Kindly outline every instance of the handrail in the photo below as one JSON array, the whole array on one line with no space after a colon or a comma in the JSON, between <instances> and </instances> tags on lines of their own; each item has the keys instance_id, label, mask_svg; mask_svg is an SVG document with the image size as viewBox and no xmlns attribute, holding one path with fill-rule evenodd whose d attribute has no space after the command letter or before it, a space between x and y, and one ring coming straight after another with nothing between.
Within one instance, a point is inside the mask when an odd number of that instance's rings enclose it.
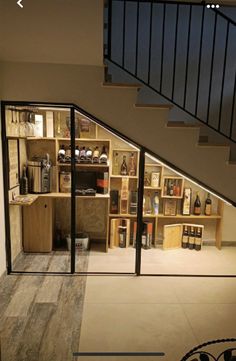
<instances>
[{"instance_id":1,"label":"handrail","mask_svg":"<svg viewBox=\"0 0 236 361\"><path fill-rule=\"evenodd\" d=\"M202 3L185 3L173 1L153 0L108 0L108 51L105 58L167 100L203 124L236 144L236 106L235 102L236 82L236 57L235 38L236 22L215 8L208 8Z\"/></svg>"}]
</instances>

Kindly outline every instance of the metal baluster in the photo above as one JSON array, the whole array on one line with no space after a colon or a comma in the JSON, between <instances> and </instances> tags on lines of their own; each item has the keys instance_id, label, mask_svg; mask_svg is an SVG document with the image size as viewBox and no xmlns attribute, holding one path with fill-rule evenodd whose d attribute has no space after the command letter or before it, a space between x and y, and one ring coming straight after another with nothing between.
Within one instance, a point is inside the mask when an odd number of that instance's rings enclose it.
<instances>
[{"instance_id":1,"label":"metal baluster","mask_svg":"<svg viewBox=\"0 0 236 361\"><path fill-rule=\"evenodd\" d=\"M149 58L148 65L148 84L150 84L150 76L151 60L151 54L152 38L152 30L153 14L153 0L151 1L150 16L150 23L149 40L149 56L148 60Z\"/></svg>"},{"instance_id":2,"label":"metal baluster","mask_svg":"<svg viewBox=\"0 0 236 361\"><path fill-rule=\"evenodd\" d=\"M199 55L198 70L197 87L196 98L195 111L195 115L197 115L198 102L199 98L199 90L200 78L201 68L202 52L203 34L204 25L205 15L205 6L203 6L202 15L201 27L200 44Z\"/></svg>"},{"instance_id":3,"label":"metal baluster","mask_svg":"<svg viewBox=\"0 0 236 361\"><path fill-rule=\"evenodd\" d=\"M164 47L165 31L165 23L166 9L166 5L164 2L163 7L163 15L162 32L162 37L161 54L161 62L160 79L160 92L162 92L162 86L163 70L163 63L164 51Z\"/></svg>"},{"instance_id":4,"label":"metal baluster","mask_svg":"<svg viewBox=\"0 0 236 361\"><path fill-rule=\"evenodd\" d=\"M135 76L137 76L138 60L138 46L139 30L139 16L140 4L140 0L138 0L137 5L137 15L136 32L136 46L135 63Z\"/></svg>"},{"instance_id":5,"label":"metal baluster","mask_svg":"<svg viewBox=\"0 0 236 361\"><path fill-rule=\"evenodd\" d=\"M174 97L175 78L176 66L176 54L177 48L178 34L178 30L179 14L179 4L177 4L176 20L175 33L175 38L174 55L174 59L173 70L173 74L172 91L172 95L171 99L175 98Z\"/></svg>"},{"instance_id":6,"label":"metal baluster","mask_svg":"<svg viewBox=\"0 0 236 361\"><path fill-rule=\"evenodd\" d=\"M192 10L192 5L190 5L189 19L188 28L188 32L187 49L186 66L185 80L184 93L184 99L183 106L185 109L186 103L187 85L188 77L188 69L189 57L190 39L191 26Z\"/></svg>"},{"instance_id":7,"label":"metal baluster","mask_svg":"<svg viewBox=\"0 0 236 361\"><path fill-rule=\"evenodd\" d=\"M108 42L107 46L108 44L107 55L109 60L111 60L111 49L112 33L112 0L109 0L108 3Z\"/></svg>"},{"instance_id":8,"label":"metal baluster","mask_svg":"<svg viewBox=\"0 0 236 361\"><path fill-rule=\"evenodd\" d=\"M226 40L225 46L224 59L223 72L222 79L221 92L220 105L219 116L218 127L218 131L220 130L221 126L221 116L222 112L223 98L224 87L225 77L225 73L226 63L228 47L229 28L229 20L227 23Z\"/></svg>"},{"instance_id":9,"label":"metal baluster","mask_svg":"<svg viewBox=\"0 0 236 361\"><path fill-rule=\"evenodd\" d=\"M125 27L126 17L126 0L124 0L123 11L123 42L122 57L122 66L124 69L124 65L125 49L125 36L126 30L125 32L126 25Z\"/></svg>"},{"instance_id":10,"label":"metal baluster","mask_svg":"<svg viewBox=\"0 0 236 361\"><path fill-rule=\"evenodd\" d=\"M232 108L231 118L230 129L230 138L235 141L235 139L232 139L232 134L234 122L234 117L235 101L236 85L236 71L235 73L234 89L233 93Z\"/></svg>"},{"instance_id":11,"label":"metal baluster","mask_svg":"<svg viewBox=\"0 0 236 361\"><path fill-rule=\"evenodd\" d=\"M213 42L212 56L211 60L211 64L210 81L209 88L208 99L207 116L206 122L208 125L209 121L209 117L210 105L210 101L212 86L212 85L213 67L215 51L215 43L216 35L217 21L218 15L219 14L215 13L214 24Z\"/></svg>"}]
</instances>

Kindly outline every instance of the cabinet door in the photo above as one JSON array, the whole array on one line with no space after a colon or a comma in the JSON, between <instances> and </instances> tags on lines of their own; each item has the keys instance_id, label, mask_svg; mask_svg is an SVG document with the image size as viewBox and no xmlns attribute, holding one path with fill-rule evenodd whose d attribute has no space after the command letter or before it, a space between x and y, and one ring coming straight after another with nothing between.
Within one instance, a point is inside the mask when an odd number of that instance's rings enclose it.
<instances>
[{"instance_id":1,"label":"cabinet door","mask_svg":"<svg viewBox=\"0 0 236 361\"><path fill-rule=\"evenodd\" d=\"M53 224L52 210L52 199L48 198L40 197L32 205L28 207L24 207L23 212L23 248L25 252L48 252L52 251Z\"/></svg>"}]
</instances>

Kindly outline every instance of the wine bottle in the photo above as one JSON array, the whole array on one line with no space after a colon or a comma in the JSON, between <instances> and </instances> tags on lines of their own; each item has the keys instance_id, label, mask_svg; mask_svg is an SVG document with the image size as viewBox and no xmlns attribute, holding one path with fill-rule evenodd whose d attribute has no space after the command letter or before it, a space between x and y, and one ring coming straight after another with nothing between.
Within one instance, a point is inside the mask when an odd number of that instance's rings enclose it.
<instances>
[{"instance_id":1,"label":"wine bottle","mask_svg":"<svg viewBox=\"0 0 236 361\"><path fill-rule=\"evenodd\" d=\"M169 190L169 195L172 196L174 195L174 190L173 183L174 182L170 181Z\"/></svg>"},{"instance_id":2,"label":"wine bottle","mask_svg":"<svg viewBox=\"0 0 236 361\"><path fill-rule=\"evenodd\" d=\"M119 226L119 247L121 248L125 248L126 246L126 230L127 232L126 220L122 219L121 222L121 226Z\"/></svg>"},{"instance_id":3,"label":"wine bottle","mask_svg":"<svg viewBox=\"0 0 236 361\"><path fill-rule=\"evenodd\" d=\"M152 213L152 209L151 200L150 193L148 193L148 194L145 198L145 214L150 214Z\"/></svg>"},{"instance_id":4,"label":"wine bottle","mask_svg":"<svg viewBox=\"0 0 236 361\"><path fill-rule=\"evenodd\" d=\"M113 175L118 175L119 173L119 164L118 157L118 153L116 152L114 157L113 170Z\"/></svg>"},{"instance_id":5,"label":"wine bottle","mask_svg":"<svg viewBox=\"0 0 236 361\"><path fill-rule=\"evenodd\" d=\"M153 199L153 207L154 213L156 216L159 212L159 199L158 194L156 191Z\"/></svg>"},{"instance_id":6,"label":"wine bottle","mask_svg":"<svg viewBox=\"0 0 236 361\"><path fill-rule=\"evenodd\" d=\"M193 225L192 227L191 225L189 239L188 238L189 243L188 245L189 249L192 249L190 250L194 249L195 239L195 233Z\"/></svg>"},{"instance_id":7,"label":"wine bottle","mask_svg":"<svg viewBox=\"0 0 236 361\"><path fill-rule=\"evenodd\" d=\"M182 248L187 248L188 246L188 237L189 239L188 234L188 226L185 225L183 230L182 241Z\"/></svg>"},{"instance_id":8,"label":"wine bottle","mask_svg":"<svg viewBox=\"0 0 236 361\"><path fill-rule=\"evenodd\" d=\"M65 162L71 162L71 145L69 145L69 146L65 151Z\"/></svg>"},{"instance_id":9,"label":"wine bottle","mask_svg":"<svg viewBox=\"0 0 236 361\"><path fill-rule=\"evenodd\" d=\"M129 162L129 175L131 176L135 176L136 174L136 168L134 156L134 153L131 153L130 159Z\"/></svg>"},{"instance_id":10,"label":"wine bottle","mask_svg":"<svg viewBox=\"0 0 236 361\"><path fill-rule=\"evenodd\" d=\"M197 227L197 230L195 236L195 248L197 251L201 250L202 238L202 231L200 227Z\"/></svg>"},{"instance_id":11,"label":"wine bottle","mask_svg":"<svg viewBox=\"0 0 236 361\"><path fill-rule=\"evenodd\" d=\"M79 146L76 146L75 153L75 161L78 162L79 162L79 157L80 153Z\"/></svg>"},{"instance_id":12,"label":"wine bottle","mask_svg":"<svg viewBox=\"0 0 236 361\"><path fill-rule=\"evenodd\" d=\"M205 203L205 215L210 216L212 212L212 201L210 197L210 193L208 193Z\"/></svg>"},{"instance_id":13,"label":"wine bottle","mask_svg":"<svg viewBox=\"0 0 236 361\"><path fill-rule=\"evenodd\" d=\"M121 165L120 174L125 176L128 175L128 170L126 162L126 157L124 154L123 159L123 161Z\"/></svg>"},{"instance_id":14,"label":"wine bottle","mask_svg":"<svg viewBox=\"0 0 236 361\"><path fill-rule=\"evenodd\" d=\"M201 213L201 202L197 191L196 199L194 203L194 215L200 215Z\"/></svg>"},{"instance_id":15,"label":"wine bottle","mask_svg":"<svg viewBox=\"0 0 236 361\"><path fill-rule=\"evenodd\" d=\"M65 146L63 145L62 144L58 152L58 162L62 163L65 162Z\"/></svg>"},{"instance_id":16,"label":"wine bottle","mask_svg":"<svg viewBox=\"0 0 236 361\"><path fill-rule=\"evenodd\" d=\"M23 172L22 177L20 183L20 193L21 195L25 195L28 194L28 179L26 173L26 166L23 167Z\"/></svg>"},{"instance_id":17,"label":"wine bottle","mask_svg":"<svg viewBox=\"0 0 236 361\"><path fill-rule=\"evenodd\" d=\"M90 147L88 147L86 151L86 162L91 163L92 163L92 151Z\"/></svg>"},{"instance_id":18,"label":"wine bottle","mask_svg":"<svg viewBox=\"0 0 236 361\"><path fill-rule=\"evenodd\" d=\"M180 196L181 194L181 190L179 181L177 179L176 184L176 196Z\"/></svg>"},{"instance_id":19,"label":"wine bottle","mask_svg":"<svg viewBox=\"0 0 236 361\"><path fill-rule=\"evenodd\" d=\"M85 162L86 158L86 150L84 145L80 151L80 160L81 162Z\"/></svg>"},{"instance_id":20,"label":"wine bottle","mask_svg":"<svg viewBox=\"0 0 236 361\"><path fill-rule=\"evenodd\" d=\"M107 155L106 148L107 147L103 146L101 154L99 160L101 164L107 164L108 157Z\"/></svg>"},{"instance_id":21,"label":"wine bottle","mask_svg":"<svg viewBox=\"0 0 236 361\"><path fill-rule=\"evenodd\" d=\"M99 151L98 146L96 146L93 152L93 156L92 159L93 163L99 163Z\"/></svg>"}]
</instances>

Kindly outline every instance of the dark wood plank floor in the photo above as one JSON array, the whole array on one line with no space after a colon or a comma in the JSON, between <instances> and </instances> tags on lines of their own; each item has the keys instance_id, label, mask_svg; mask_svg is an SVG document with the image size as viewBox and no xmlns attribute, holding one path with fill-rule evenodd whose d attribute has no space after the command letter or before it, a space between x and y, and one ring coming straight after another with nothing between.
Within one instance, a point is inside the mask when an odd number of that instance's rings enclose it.
<instances>
[{"instance_id":1,"label":"dark wood plank floor","mask_svg":"<svg viewBox=\"0 0 236 361\"><path fill-rule=\"evenodd\" d=\"M78 350L83 308L83 304L86 282L86 276L77 276L21 275L4 276L0 280L0 325L1 353L2 361L68 361L73 360L72 353ZM25 270L30 271L36 270L43 271L68 271L68 253L59 253L61 252L48 255L23 255L17 261L15 268L21 271ZM77 270L82 271L87 271L88 255L84 254L78 258Z\"/></svg>"}]
</instances>

